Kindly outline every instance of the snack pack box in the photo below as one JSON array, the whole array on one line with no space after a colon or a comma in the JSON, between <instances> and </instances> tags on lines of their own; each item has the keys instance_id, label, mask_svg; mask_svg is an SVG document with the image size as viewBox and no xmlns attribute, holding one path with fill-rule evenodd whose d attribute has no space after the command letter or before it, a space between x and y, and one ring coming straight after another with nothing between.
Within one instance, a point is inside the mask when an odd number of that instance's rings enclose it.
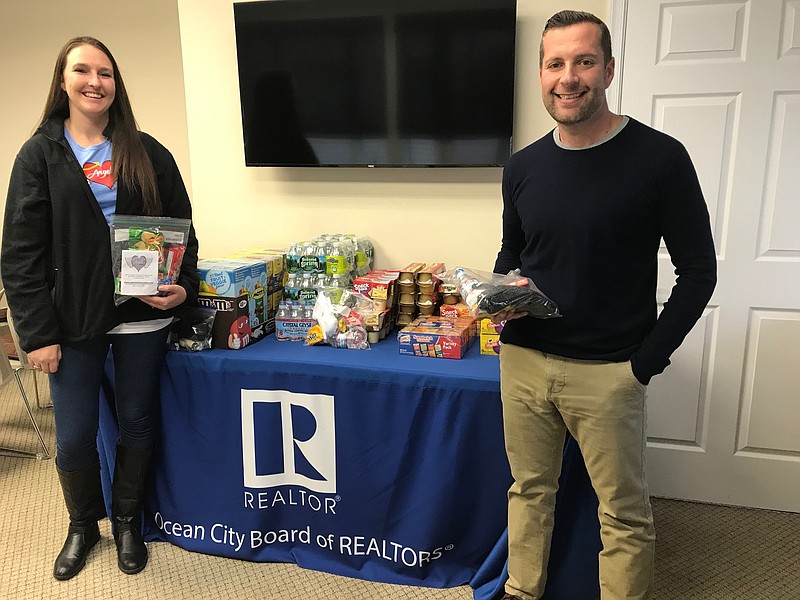
<instances>
[{"instance_id":1,"label":"snack pack box","mask_svg":"<svg viewBox=\"0 0 800 600\"><path fill-rule=\"evenodd\" d=\"M439 312L440 316L453 318L458 317L471 317L469 309L463 302L460 302L455 304L442 304L439 308Z\"/></svg>"},{"instance_id":2,"label":"snack pack box","mask_svg":"<svg viewBox=\"0 0 800 600\"><path fill-rule=\"evenodd\" d=\"M471 317L447 318L431 316L420 316L415 319L398 333L399 351L401 355L420 356L456 359L462 358L475 339L476 330L474 321Z\"/></svg>"},{"instance_id":3,"label":"snack pack box","mask_svg":"<svg viewBox=\"0 0 800 600\"><path fill-rule=\"evenodd\" d=\"M262 259L241 259L202 259L198 261L198 270L200 281L200 296L234 300L245 294L248 299L248 310L251 341L256 340L274 330L274 318L270 319L268 282L266 262Z\"/></svg>"},{"instance_id":4,"label":"snack pack box","mask_svg":"<svg viewBox=\"0 0 800 600\"><path fill-rule=\"evenodd\" d=\"M416 297L416 303L420 315L433 315L439 303L438 294L429 294L419 293Z\"/></svg>"},{"instance_id":5,"label":"snack pack box","mask_svg":"<svg viewBox=\"0 0 800 600\"><path fill-rule=\"evenodd\" d=\"M395 283L399 274L397 271L373 270L366 274L355 278L352 285L353 290L368 296L385 308L392 308L394 301L395 289Z\"/></svg>"},{"instance_id":6,"label":"snack pack box","mask_svg":"<svg viewBox=\"0 0 800 600\"><path fill-rule=\"evenodd\" d=\"M247 294L242 294L236 297L219 297L201 294L198 298L198 306L214 309L215 313L212 329L212 344L213 348L230 349L241 349L253 341L252 330L250 324L249 298Z\"/></svg>"},{"instance_id":7,"label":"snack pack box","mask_svg":"<svg viewBox=\"0 0 800 600\"><path fill-rule=\"evenodd\" d=\"M426 263L418 262L413 262L398 271L397 283L403 291L416 292L416 274L426 266Z\"/></svg>"},{"instance_id":8,"label":"snack pack box","mask_svg":"<svg viewBox=\"0 0 800 600\"><path fill-rule=\"evenodd\" d=\"M415 274L415 279L419 293L426 295L434 295L440 278L437 276L445 271L445 265L441 262L427 264Z\"/></svg>"}]
</instances>

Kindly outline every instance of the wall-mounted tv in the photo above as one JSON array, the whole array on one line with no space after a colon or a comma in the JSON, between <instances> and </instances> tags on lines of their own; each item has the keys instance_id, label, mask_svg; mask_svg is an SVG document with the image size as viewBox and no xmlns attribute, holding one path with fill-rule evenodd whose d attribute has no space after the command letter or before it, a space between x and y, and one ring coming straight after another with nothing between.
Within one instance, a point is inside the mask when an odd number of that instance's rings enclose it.
<instances>
[{"instance_id":1,"label":"wall-mounted tv","mask_svg":"<svg viewBox=\"0 0 800 600\"><path fill-rule=\"evenodd\" d=\"M233 3L245 156L247 166L475 167L504 165L510 155L513 118L516 0L271 0Z\"/></svg>"}]
</instances>

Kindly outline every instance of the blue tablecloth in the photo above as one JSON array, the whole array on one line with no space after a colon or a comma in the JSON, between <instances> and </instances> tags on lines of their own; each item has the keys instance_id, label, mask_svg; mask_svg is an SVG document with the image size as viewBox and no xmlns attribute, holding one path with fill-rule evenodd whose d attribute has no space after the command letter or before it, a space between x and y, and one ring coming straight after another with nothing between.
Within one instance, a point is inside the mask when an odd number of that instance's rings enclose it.
<instances>
[{"instance_id":1,"label":"blue tablecloth","mask_svg":"<svg viewBox=\"0 0 800 600\"><path fill-rule=\"evenodd\" d=\"M256 561L292 562L306 568L382 582L437 587L473 584L476 598L491 599L502 586L507 489L511 479L504 451L497 358L480 356L475 345L462 360L399 356L396 340L388 338L365 351L306 346L269 337L239 351L169 352L162 382L162 432L145 509L145 538L149 541L167 541L192 551ZM579 455L568 456L556 524L557 533L569 529L563 549L554 541L551 582L587 578L596 583L596 500L590 518L584 519L587 482L569 474L583 465ZM101 416L100 442L107 488L117 432L113 417L113 390L107 385ZM582 548L592 546L594 564L584 564ZM582 596L556 596L580 600Z\"/></svg>"}]
</instances>

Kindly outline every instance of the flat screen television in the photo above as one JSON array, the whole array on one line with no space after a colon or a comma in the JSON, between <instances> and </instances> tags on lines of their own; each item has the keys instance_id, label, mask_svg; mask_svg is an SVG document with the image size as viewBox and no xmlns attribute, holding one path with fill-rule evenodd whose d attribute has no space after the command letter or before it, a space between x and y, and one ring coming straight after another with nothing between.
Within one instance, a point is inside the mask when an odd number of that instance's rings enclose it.
<instances>
[{"instance_id":1,"label":"flat screen television","mask_svg":"<svg viewBox=\"0 0 800 600\"><path fill-rule=\"evenodd\" d=\"M245 156L247 166L460 167L503 166L510 155L513 119L516 0L271 0L233 3Z\"/></svg>"}]
</instances>

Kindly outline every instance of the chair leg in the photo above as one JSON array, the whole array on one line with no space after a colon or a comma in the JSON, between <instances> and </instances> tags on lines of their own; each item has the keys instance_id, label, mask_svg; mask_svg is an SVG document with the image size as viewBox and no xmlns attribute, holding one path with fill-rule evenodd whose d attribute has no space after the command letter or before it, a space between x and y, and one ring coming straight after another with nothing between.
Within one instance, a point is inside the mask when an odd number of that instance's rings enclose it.
<instances>
[{"instance_id":1,"label":"chair leg","mask_svg":"<svg viewBox=\"0 0 800 600\"><path fill-rule=\"evenodd\" d=\"M37 372L34 370L30 370L33 380L34 388L36 403L37 408L41 409L44 408L51 408L53 403L46 404L42 404L39 392L37 378Z\"/></svg>"},{"instance_id":2,"label":"chair leg","mask_svg":"<svg viewBox=\"0 0 800 600\"><path fill-rule=\"evenodd\" d=\"M4 454L12 456L34 458L39 459L50 459L50 454L39 427L33 414L32 409L19 374L19 369L15 369L14 374L19 389L26 407L27 412L33 426L37 434L43 450L43 453L30 452L12 448L4 447L0 447L0 454Z\"/></svg>"}]
</instances>

